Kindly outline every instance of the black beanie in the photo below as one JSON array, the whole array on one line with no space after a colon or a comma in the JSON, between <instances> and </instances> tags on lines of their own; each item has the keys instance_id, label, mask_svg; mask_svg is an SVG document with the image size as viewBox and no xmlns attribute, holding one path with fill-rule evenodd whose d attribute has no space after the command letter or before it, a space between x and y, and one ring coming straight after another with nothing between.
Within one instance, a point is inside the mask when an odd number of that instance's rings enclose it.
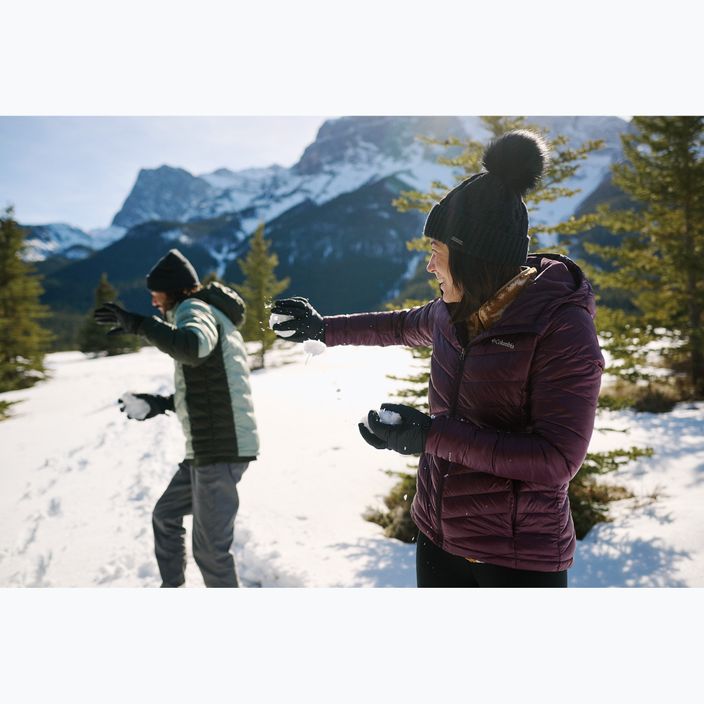
<instances>
[{"instance_id":1,"label":"black beanie","mask_svg":"<svg viewBox=\"0 0 704 704\"><path fill-rule=\"evenodd\" d=\"M517 130L506 133L492 142L483 153L482 164L486 170L467 179L446 194L444 198L432 208L425 223L424 234L466 254L494 263L520 266L525 263L529 245L527 209L521 197L540 180L547 160L548 147L539 135L525 130Z\"/></svg>"},{"instance_id":2,"label":"black beanie","mask_svg":"<svg viewBox=\"0 0 704 704\"><path fill-rule=\"evenodd\" d=\"M188 259L177 249L171 249L165 256L160 259L147 276L147 288L152 291L163 292L170 292L193 288L200 283L196 271Z\"/></svg>"}]
</instances>

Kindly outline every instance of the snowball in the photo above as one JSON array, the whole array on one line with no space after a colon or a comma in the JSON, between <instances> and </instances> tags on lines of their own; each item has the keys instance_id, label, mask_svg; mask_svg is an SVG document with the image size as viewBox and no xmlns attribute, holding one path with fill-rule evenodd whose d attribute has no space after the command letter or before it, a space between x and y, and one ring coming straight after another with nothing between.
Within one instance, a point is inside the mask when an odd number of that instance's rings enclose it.
<instances>
[{"instance_id":1,"label":"snowball","mask_svg":"<svg viewBox=\"0 0 704 704\"><path fill-rule=\"evenodd\" d=\"M303 346L304 352L314 356L318 355L322 353L326 350L326 345L324 342L316 340L305 340Z\"/></svg>"},{"instance_id":2,"label":"snowball","mask_svg":"<svg viewBox=\"0 0 704 704\"><path fill-rule=\"evenodd\" d=\"M278 323L282 323L293 319L293 316L286 315L282 314L272 313L269 319L269 326L273 331L273 326ZM295 333L295 330L290 330L288 331L274 331L278 336L283 337L289 337Z\"/></svg>"},{"instance_id":3,"label":"snowball","mask_svg":"<svg viewBox=\"0 0 704 704\"><path fill-rule=\"evenodd\" d=\"M126 392L119 399L124 406L124 411L128 418L140 420L144 420L150 411L150 406L148 402L143 399L138 398L130 392Z\"/></svg>"},{"instance_id":4,"label":"snowball","mask_svg":"<svg viewBox=\"0 0 704 704\"><path fill-rule=\"evenodd\" d=\"M398 425L402 424L402 419L401 415L395 412L384 409L377 410L380 422L387 425ZM368 424L368 415L367 413L360 422L369 430L372 431Z\"/></svg>"},{"instance_id":5,"label":"snowball","mask_svg":"<svg viewBox=\"0 0 704 704\"><path fill-rule=\"evenodd\" d=\"M402 424L402 419L401 415L395 412L388 410L382 409L378 412L380 419L383 424L394 425L398 425Z\"/></svg>"}]
</instances>

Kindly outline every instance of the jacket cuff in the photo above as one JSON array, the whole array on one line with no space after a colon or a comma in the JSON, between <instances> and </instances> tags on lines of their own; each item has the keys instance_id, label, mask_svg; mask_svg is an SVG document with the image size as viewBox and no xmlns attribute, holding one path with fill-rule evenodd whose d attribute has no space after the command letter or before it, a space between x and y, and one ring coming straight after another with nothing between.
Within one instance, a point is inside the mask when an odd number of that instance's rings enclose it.
<instances>
[{"instance_id":1,"label":"jacket cuff","mask_svg":"<svg viewBox=\"0 0 704 704\"><path fill-rule=\"evenodd\" d=\"M440 451L440 445L442 438L442 434L446 419L445 417L437 417L432 419L431 423L426 436L425 447L425 452L435 456L441 456Z\"/></svg>"},{"instance_id":2,"label":"jacket cuff","mask_svg":"<svg viewBox=\"0 0 704 704\"><path fill-rule=\"evenodd\" d=\"M492 461L492 452L490 448L485 452L483 448L478 447L477 440L477 427L472 422L446 416L439 416L432 420L426 439L425 452L445 460L465 466L471 466L486 472L493 472Z\"/></svg>"}]
</instances>

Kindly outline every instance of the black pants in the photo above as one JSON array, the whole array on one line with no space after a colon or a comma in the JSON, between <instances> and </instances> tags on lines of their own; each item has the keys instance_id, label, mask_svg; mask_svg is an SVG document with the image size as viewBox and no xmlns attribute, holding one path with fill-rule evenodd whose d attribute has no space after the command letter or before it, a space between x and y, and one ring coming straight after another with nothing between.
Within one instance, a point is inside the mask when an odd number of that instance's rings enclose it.
<instances>
[{"instance_id":1,"label":"black pants","mask_svg":"<svg viewBox=\"0 0 704 704\"><path fill-rule=\"evenodd\" d=\"M186 557L183 522L183 516L193 514L193 555L207 587L238 587L234 556L230 551L233 540L234 523L239 504L239 499L236 486L249 463L221 463L196 467L184 459L152 513L156 556L162 580L162 587L179 587L185 582Z\"/></svg>"},{"instance_id":2,"label":"black pants","mask_svg":"<svg viewBox=\"0 0 704 704\"><path fill-rule=\"evenodd\" d=\"M419 532L417 538L416 567L418 587L567 587L567 571L555 572L545 572L515 569L483 563L472 563L462 557L456 556L442 550L433 543L423 534Z\"/></svg>"}]
</instances>

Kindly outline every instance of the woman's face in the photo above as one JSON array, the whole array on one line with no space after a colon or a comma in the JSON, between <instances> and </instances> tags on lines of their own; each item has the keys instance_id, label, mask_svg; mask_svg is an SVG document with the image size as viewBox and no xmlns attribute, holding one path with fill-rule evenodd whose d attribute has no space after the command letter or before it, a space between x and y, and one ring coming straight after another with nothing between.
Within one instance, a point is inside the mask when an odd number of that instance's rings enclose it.
<instances>
[{"instance_id":1,"label":"woman's face","mask_svg":"<svg viewBox=\"0 0 704 704\"><path fill-rule=\"evenodd\" d=\"M431 256L426 268L428 272L434 274L440 285L442 296L442 300L447 303L456 303L461 301L462 297L462 292L461 287L456 286L450 274L449 259L449 249L447 245L443 243L433 239L431 246Z\"/></svg>"}]
</instances>

